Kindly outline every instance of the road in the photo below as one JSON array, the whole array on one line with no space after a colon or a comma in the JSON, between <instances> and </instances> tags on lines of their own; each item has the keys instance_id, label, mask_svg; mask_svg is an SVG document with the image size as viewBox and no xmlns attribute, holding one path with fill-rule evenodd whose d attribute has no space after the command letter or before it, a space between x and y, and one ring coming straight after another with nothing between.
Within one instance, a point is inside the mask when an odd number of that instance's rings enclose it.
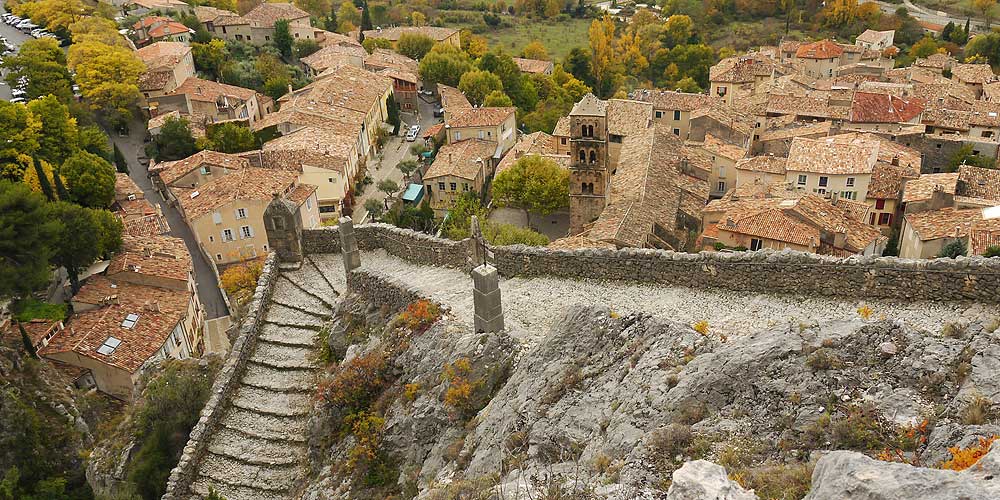
<instances>
[{"instance_id":1,"label":"road","mask_svg":"<svg viewBox=\"0 0 1000 500\"><path fill-rule=\"evenodd\" d=\"M167 204L153 187L147 175L147 169L138 162L138 155L143 152L146 123L135 119L129 126L131 135L126 138L115 136L111 139L120 149L128 161L130 176L143 191L147 200L160 207L170 227L170 235L184 240L192 259L194 273L199 296L206 314L206 319L218 318L229 314L215 275L211 267L206 261L190 229L181 217L177 209Z\"/></svg>"},{"instance_id":2,"label":"road","mask_svg":"<svg viewBox=\"0 0 1000 500\"><path fill-rule=\"evenodd\" d=\"M398 184L401 190L405 189L402 173L395 166L402 161L416 158L409 151L411 145L416 143L406 142L404 137L394 136L389 138L381 154L372 159L368 165L368 175L372 177L373 183L366 187L364 194L355 199L353 220L364 221L367 214L364 204L367 199L373 199L383 200L386 196L376 188L379 182L386 179L392 180ZM433 112L437 107L437 102L429 103L418 98L419 117L411 113L401 113L401 133L405 133L408 127L419 120L421 127L421 133L442 120L433 116Z\"/></svg>"},{"instance_id":3,"label":"road","mask_svg":"<svg viewBox=\"0 0 1000 500\"><path fill-rule=\"evenodd\" d=\"M876 3L883 12L891 14L901 7L905 7L910 15L919 21L924 21L944 26L951 22L958 26L964 26L967 18L965 17L955 17L943 12L936 12L926 8L915 5L909 0L904 0L903 4L895 4L877 0L859 0L859 3L872 2ZM974 33L987 31L985 28L985 21L977 18L971 18L971 31Z\"/></svg>"},{"instance_id":4,"label":"road","mask_svg":"<svg viewBox=\"0 0 1000 500\"><path fill-rule=\"evenodd\" d=\"M33 39L30 35L22 32L12 26L0 21L0 36L4 37L12 44L18 47L25 41ZM0 99L5 100L11 100L11 88L4 82L0 81ZM6 11L1 4L0 7L0 13L6 13Z\"/></svg>"}]
</instances>

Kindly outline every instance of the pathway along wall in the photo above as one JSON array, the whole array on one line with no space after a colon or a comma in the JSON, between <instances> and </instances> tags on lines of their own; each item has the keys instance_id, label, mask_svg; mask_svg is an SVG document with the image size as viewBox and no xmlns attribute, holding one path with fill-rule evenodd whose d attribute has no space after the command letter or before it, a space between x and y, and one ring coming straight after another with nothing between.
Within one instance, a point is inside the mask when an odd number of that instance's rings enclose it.
<instances>
[{"instance_id":1,"label":"pathway along wall","mask_svg":"<svg viewBox=\"0 0 1000 500\"><path fill-rule=\"evenodd\" d=\"M953 259L912 260L889 257L860 257L840 258L792 251L706 252L695 254L647 249L605 250L601 249L561 250L515 245L491 248L498 271L505 277L547 276L577 279L622 280L698 288L720 288L739 291L786 294L803 294L862 299L974 301L988 303L1000 303L1000 258L964 257ZM437 238L414 231L377 223L354 226L360 247L364 252L382 248L392 255L419 264L471 269L472 240L455 241ZM306 254L339 252L339 237L336 226L303 230L303 249Z\"/></svg>"}]
</instances>

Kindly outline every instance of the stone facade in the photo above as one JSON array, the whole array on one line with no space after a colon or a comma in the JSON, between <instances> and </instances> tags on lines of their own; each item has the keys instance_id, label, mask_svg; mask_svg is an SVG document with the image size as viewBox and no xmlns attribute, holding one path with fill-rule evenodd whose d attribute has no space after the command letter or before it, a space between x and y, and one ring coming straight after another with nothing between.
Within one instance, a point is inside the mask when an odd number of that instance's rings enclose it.
<instances>
[{"instance_id":1,"label":"stone facade","mask_svg":"<svg viewBox=\"0 0 1000 500\"><path fill-rule=\"evenodd\" d=\"M266 260L244 322L223 367L213 383L212 393L201 412L200 419L191 432L178 464L172 470L168 480L166 491L161 500L182 500L190 497L189 487L195 478L198 461L204 453L208 443L226 409L226 403L240 385L240 379L258 337L266 310L279 274L276 255L272 252Z\"/></svg>"},{"instance_id":2,"label":"stone facade","mask_svg":"<svg viewBox=\"0 0 1000 500\"><path fill-rule=\"evenodd\" d=\"M274 194L272 201L266 206L263 217L266 235L269 243L281 262L300 262L302 258L301 242L302 238L302 222L298 214L298 207L293 203Z\"/></svg>"},{"instance_id":3,"label":"stone facade","mask_svg":"<svg viewBox=\"0 0 1000 500\"><path fill-rule=\"evenodd\" d=\"M517 245L492 248L495 266L504 277L545 276L580 279L625 280L697 288L718 288L739 291L838 297L857 299L940 300L967 300L991 303L1000 302L1000 258L964 257L955 259L913 260L885 257L857 257L841 258L789 251L767 251L728 253L706 252L694 254L647 249L595 250L554 250ZM471 240L451 241L383 224L368 224L355 227L361 251L381 249L402 259L427 265L467 269L473 254ZM304 229L304 250L307 254L334 251L340 246L336 228Z\"/></svg>"}]
</instances>

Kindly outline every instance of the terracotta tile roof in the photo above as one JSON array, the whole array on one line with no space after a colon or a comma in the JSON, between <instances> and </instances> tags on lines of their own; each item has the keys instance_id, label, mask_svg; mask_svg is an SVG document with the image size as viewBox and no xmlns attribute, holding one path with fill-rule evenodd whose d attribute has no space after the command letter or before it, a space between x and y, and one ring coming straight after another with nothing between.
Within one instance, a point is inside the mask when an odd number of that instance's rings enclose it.
<instances>
[{"instance_id":1,"label":"terracotta tile roof","mask_svg":"<svg viewBox=\"0 0 1000 500\"><path fill-rule=\"evenodd\" d=\"M96 360L102 363L133 373L161 349L176 326L185 316L190 296L189 292L172 290L123 282L114 284L104 276L96 275L89 278L74 299L99 305L105 297L118 296L110 303L75 314L66 328L52 338L47 346L39 352L43 355L51 355L62 352L73 352ZM110 337L118 339L121 343L109 354L102 354L97 351ZM132 328L122 327L123 322L129 314L138 314L138 319Z\"/></svg>"},{"instance_id":2,"label":"terracotta tile roof","mask_svg":"<svg viewBox=\"0 0 1000 500\"><path fill-rule=\"evenodd\" d=\"M346 35L319 29L314 29L314 37L321 48L330 45L342 45L359 46L361 45L356 39Z\"/></svg>"},{"instance_id":3,"label":"terracotta tile roof","mask_svg":"<svg viewBox=\"0 0 1000 500\"><path fill-rule=\"evenodd\" d=\"M581 116L605 116L606 114L607 102L600 99L591 93L588 93L579 101L574 105L570 112L570 116L576 115Z\"/></svg>"},{"instance_id":4,"label":"terracotta tile roof","mask_svg":"<svg viewBox=\"0 0 1000 500\"><path fill-rule=\"evenodd\" d=\"M320 73L331 67L344 64L350 65L355 60L364 61L368 54L366 50L359 46L329 45L303 58L299 61L308 66L318 73Z\"/></svg>"},{"instance_id":5,"label":"terracotta tile roof","mask_svg":"<svg viewBox=\"0 0 1000 500\"><path fill-rule=\"evenodd\" d=\"M684 173L679 172L676 177L676 181L680 191L679 210L694 219L701 220L703 211L708 200L710 192L707 180L700 179Z\"/></svg>"},{"instance_id":6,"label":"terracotta tile roof","mask_svg":"<svg viewBox=\"0 0 1000 500\"><path fill-rule=\"evenodd\" d=\"M553 130L552 135L558 137L568 137L570 134L569 126L570 122L569 116L562 116L557 122Z\"/></svg>"},{"instance_id":7,"label":"terracotta tile roof","mask_svg":"<svg viewBox=\"0 0 1000 500\"><path fill-rule=\"evenodd\" d=\"M970 118L971 112L966 110L953 110L936 108L925 111L922 117L921 122L926 125L960 131L968 131L970 126Z\"/></svg>"},{"instance_id":8,"label":"terracotta tile roof","mask_svg":"<svg viewBox=\"0 0 1000 500\"><path fill-rule=\"evenodd\" d=\"M832 122L826 121L820 122L793 122L785 126L778 128L769 129L760 134L759 141L766 141L790 139L795 137L822 136L830 135L832 126Z\"/></svg>"},{"instance_id":9,"label":"terracotta tile roof","mask_svg":"<svg viewBox=\"0 0 1000 500\"><path fill-rule=\"evenodd\" d=\"M403 81L414 84L418 84L420 80L417 73L397 68L384 68L375 72L381 75L388 77L398 81Z\"/></svg>"},{"instance_id":10,"label":"terracotta tile roof","mask_svg":"<svg viewBox=\"0 0 1000 500\"><path fill-rule=\"evenodd\" d=\"M920 152L914 149L889 140L882 136L870 133L850 132L831 136L825 139L838 143L849 144L870 145L877 148L877 157L878 161L890 164L897 163L912 172L919 173L922 161Z\"/></svg>"},{"instance_id":11,"label":"terracotta tile roof","mask_svg":"<svg viewBox=\"0 0 1000 500\"><path fill-rule=\"evenodd\" d=\"M881 94L861 92L855 92L850 111L849 120L858 123L903 123L908 122L919 116L924 109L924 100L917 98L900 98L885 94Z\"/></svg>"},{"instance_id":12,"label":"terracotta tile roof","mask_svg":"<svg viewBox=\"0 0 1000 500\"><path fill-rule=\"evenodd\" d=\"M183 24L172 21L170 22L161 24L153 27L148 30L148 37L154 39L185 33L193 34L195 32Z\"/></svg>"},{"instance_id":13,"label":"terracotta tile roof","mask_svg":"<svg viewBox=\"0 0 1000 500\"><path fill-rule=\"evenodd\" d=\"M142 18L138 21L133 24L132 27L133 30L138 30L152 26L159 23L166 23L175 22L172 18L161 16L148 16Z\"/></svg>"},{"instance_id":14,"label":"terracotta tile roof","mask_svg":"<svg viewBox=\"0 0 1000 500\"><path fill-rule=\"evenodd\" d=\"M846 250L852 253L860 253L872 243L885 238L878 228L868 225L866 220L858 219L855 210L832 205L823 198L810 194L808 194L795 202L792 212L797 216L827 233L844 233L845 237L844 247L834 245L834 248Z\"/></svg>"},{"instance_id":15,"label":"terracotta tile roof","mask_svg":"<svg viewBox=\"0 0 1000 500\"><path fill-rule=\"evenodd\" d=\"M236 200L270 200L273 193L285 194L293 189L298 175L294 172L285 170L248 167L228 175L217 178L193 189L185 188L173 188L187 219L192 221L229 204Z\"/></svg>"},{"instance_id":16,"label":"terracotta tile roof","mask_svg":"<svg viewBox=\"0 0 1000 500\"><path fill-rule=\"evenodd\" d=\"M826 98L788 95L769 95L767 99L766 112L770 114L786 114L811 117L828 118L847 117L848 107L831 105Z\"/></svg>"},{"instance_id":17,"label":"terracotta tile roof","mask_svg":"<svg viewBox=\"0 0 1000 500\"><path fill-rule=\"evenodd\" d=\"M969 124L973 126L992 128L1000 127L1000 104L992 102L977 102L970 114L969 119Z\"/></svg>"},{"instance_id":18,"label":"terracotta tile roof","mask_svg":"<svg viewBox=\"0 0 1000 500\"><path fill-rule=\"evenodd\" d=\"M526 155L538 155L552 160L564 168L568 168L570 161L569 155L556 153L556 138L548 134L539 131L530 134L522 135L515 144L506 154L496 168L495 175L497 175L513 166L518 159Z\"/></svg>"},{"instance_id":19,"label":"terracotta tile roof","mask_svg":"<svg viewBox=\"0 0 1000 500\"><path fill-rule=\"evenodd\" d=\"M206 165L227 169L238 170L250 167L249 161L236 155L227 154L208 150L204 150L182 160L163 162L153 165L149 170L153 173L158 172L161 179L167 186L187 174Z\"/></svg>"},{"instance_id":20,"label":"terracotta tile roof","mask_svg":"<svg viewBox=\"0 0 1000 500\"><path fill-rule=\"evenodd\" d=\"M272 27L276 21L284 19L293 20L305 18L309 18L309 13L302 10L290 3L272 3L264 2L242 16L265 27Z\"/></svg>"},{"instance_id":21,"label":"terracotta tile roof","mask_svg":"<svg viewBox=\"0 0 1000 500\"><path fill-rule=\"evenodd\" d=\"M481 175L485 175L484 168L484 163L488 164L496 151L497 146L496 142L477 139L467 139L442 146L430 167L424 175L424 179L430 179L445 176L453 176L464 179L474 180Z\"/></svg>"},{"instance_id":22,"label":"terracotta tile roof","mask_svg":"<svg viewBox=\"0 0 1000 500\"><path fill-rule=\"evenodd\" d=\"M191 258L183 239L166 236L151 236L139 237L125 236L123 240L122 250L112 258L105 274L113 280L115 275L122 272L133 272L139 274L177 280L186 282L193 266Z\"/></svg>"},{"instance_id":23,"label":"terracotta tile roof","mask_svg":"<svg viewBox=\"0 0 1000 500\"><path fill-rule=\"evenodd\" d=\"M710 106L715 100L711 96L704 94L689 93L659 90L640 89L635 91L631 94L631 98L640 101L651 102L656 110L678 111L692 111L698 108Z\"/></svg>"},{"instance_id":24,"label":"terracotta tile roof","mask_svg":"<svg viewBox=\"0 0 1000 500\"><path fill-rule=\"evenodd\" d=\"M874 44L882 41L894 35L895 31L893 30L881 31L869 29L866 29L863 33L857 36L856 42L861 42Z\"/></svg>"},{"instance_id":25,"label":"terracotta tile roof","mask_svg":"<svg viewBox=\"0 0 1000 500\"><path fill-rule=\"evenodd\" d=\"M939 210L905 214L906 221L914 230L921 241L925 241L943 238L963 238L967 236L973 224L982 219L982 210L977 208L959 210L950 207Z\"/></svg>"},{"instance_id":26,"label":"terracotta tile roof","mask_svg":"<svg viewBox=\"0 0 1000 500\"><path fill-rule=\"evenodd\" d=\"M363 113L345 109L337 109L335 114L324 114L321 106L306 106L301 108L285 107L274 113L269 114L254 123L252 129L259 130L283 123L301 127L312 127L327 130L334 135L356 137L360 134L365 117Z\"/></svg>"},{"instance_id":27,"label":"terracotta tile roof","mask_svg":"<svg viewBox=\"0 0 1000 500\"><path fill-rule=\"evenodd\" d=\"M912 66L936 69L944 69L950 67L958 61L946 54L936 53L924 58L917 58Z\"/></svg>"},{"instance_id":28,"label":"terracotta tile roof","mask_svg":"<svg viewBox=\"0 0 1000 500\"><path fill-rule=\"evenodd\" d=\"M848 174L870 174L873 170L877 158L878 146L868 143L842 143L827 139L817 140L797 137L793 139L789 152L786 170L794 172L809 172L841 175Z\"/></svg>"},{"instance_id":29,"label":"terracotta tile roof","mask_svg":"<svg viewBox=\"0 0 1000 500\"><path fill-rule=\"evenodd\" d=\"M704 142L701 147L714 154L734 161L742 158L748 153L745 149L739 146L731 144L716 137L711 134L706 133Z\"/></svg>"},{"instance_id":30,"label":"terracotta tile roof","mask_svg":"<svg viewBox=\"0 0 1000 500\"><path fill-rule=\"evenodd\" d=\"M839 198L832 201L833 205L844 210L848 218L865 223L868 219L871 207L872 206L864 202L851 200L844 198Z\"/></svg>"},{"instance_id":31,"label":"terracotta tile roof","mask_svg":"<svg viewBox=\"0 0 1000 500\"><path fill-rule=\"evenodd\" d=\"M139 76L138 85L140 91L151 91L162 90L167 84L173 75L171 70L166 69L162 69L157 71L149 71L145 72Z\"/></svg>"},{"instance_id":32,"label":"terracotta tile roof","mask_svg":"<svg viewBox=\"0 0 1000 500\"><path fill-rule=\"evenodd\" d=\"M845 49L840 45L829 40L822 40L815 42L802 45L796 49L796 58L813 59L820 59L839 58Z\"/></svg>"},{"instance_id":33,"label":"terracotta tile roof","mask_svg":"<svg viewBox=\"0 0 1000 500\"><path fill-rule=\"evenodd\" d=\"M907 181L905 185L902 202L906 203L916 201L929 200L932 196L933 192L938 189L950 194L955 194L958 182L959 173L939 173L937 174L928 174L920 175L919 178Z\"/></svg>"},{"instance_id":34,"label":"terracotta tile roof","mask_svg":"<svg viewBox=\"0 0 1000 500\"><path fill-rule=\"evenodd\" d=\"M372 30L367 30L363 32L365 38L382 38L395 42L404 34L414 34L427 36L439 42L457 34L459 30L449 28L426 26L420 27L395 27Z\"/></svg>"},{"instance_id":35,"label":"terracotta tile roof","mask_svg":"<svg viewBox=\"0 0 1000 500\"><path fill-rule=\"evenodd\" d=\"M721 220L716 226L717 231L725 231L794 244L814 248L818 245L820 238L819 229L800 221L779 209L770 209L751 213L741 214Z\"/></svg>"},{"instance_id":36,"label":"terracotta tile roof","mask_svg":"<svg viewBox=\"0 0 1000 500\"><path fill-rule=\"evenodd\" d=\"M181 59L191 52L191 48L183 43L170 41L160 41L139 49L135 53L138 58L146 65L147 71L153 71L163 68L172 68L181 61Z\"/></svg>"},{"instance_id":37,"label":"terracotta tile roof","mask_svg":"<svg viewBox=\"0 0 1000 500\"><path fill-rule=\"evenodd\" d=\"M709 81L723 83L746 83L753 82L760 77L766 77L776 74L780 76L783 72L772 59L760 55L745 55L729 57L710 67Z\"/></svg>"},{"instance_id":38,"label":"terracotta tile roof","mask_svg":"<svg viewBox=\"0 0 1000 500\"><path fill-rule=\"evenodd\" d=\"M116 172L115 177L115 191L116 197L124 198L131 194L138 196L142 196L143 192L135 182L131 179L127 173Z\"/></svg>"},{"instance_id":39,"label":"terracotta tile roof","mask_svg":"<svg viewBox=\"0 0 1000 500\"><path fill-rule=\"evenodd\" d=\"M253 98L256 94L254 90L221 83L209 80L205 80L195 77L189 77L176 88L166 95L187 95L190 100L198 101L216 103L223 99L229 101L236 100L241 103L248 101Z\"/></svg>"},{"instance_id":40,"label":"terracotta tile roof","mask_svg":"<svg viewBox=\"0 0 1000 500\"><path fill-rule=\"evenodd\" d=\"M286 198L297 205L302 205L311 195L317 191L318 187L314 185L304 184L298 184L293 190L286 195Z\"/></svg>"},{"instance_id":41,"label":"terracotta tile roof","mask_svg":"<svg viewBox=\"0 0 1000 500\"><path fill-rule=\"evenodd\" d=\"M473 107L464 94L456 88L440 84L439 83L438 89L441 99L442 107L446 110L451 111L455 111L459 109L469 108Z\"/></svg>"},{"instance_id":42,"label":"terracotta tile roof","mask_svg":"<svg viewBox=\"0 0 1000 500\"><path fill-rule=\"evenodd\" d=\"M756 124L756 118L750 114L746 113L734 106L730 106L720 102L716 102L711 105L698 108L692 111L690 115L690 120L693 121L707 118L714 121L723 127L740 133L749 137L752 133Z\"/></svg>"},{"instance_id":43,"label":"terracotta tile roof","mask_svg":"<svg viewBox=\"0 0 1000 500\"><path fill-rule=\"evenodd\" d=\"M968 255L983 255L990 247L1000 247L1000 219L984 219L973 224L969 234Z\"/></svg>"},{"instance_id":44,"label":"terracotta tile roof","mask_svg":"<svg viewBox=\"0 0 1000 500\"><path fill-rule=\"evenodd\" d=\"M902 195L904 185L906 181L915 179L919 177L919 170L915 171L909 167L892 165L884 162L878 162L873 170L867 194L867 198L880 199L900 199Z\"/></svg>"},{"instance_id":45,"label":"terracotta tile roof","mask_svg":"<svg viewBox=\"0 0 1000 500\"><path fill-rule=\"evenodd\" d=\"M386 49L376 49L373 53L364 57L364 64L367 69L377 70L387 68L395 68L415 73L418 71L419 62L390 50Z\"/></svg>"},{"instance_id":46,"label":"terracotta tile roof","mask_svg":"<svg viewBox=\"0 0 1000 500\"><path fill-rule=\"evenodd\" d=\"M553 71L553 63L549 61L514 57L512 58L517 65L520 71L524 73L538 74L542 74Z\"/></svg>"},{"instance_id":47,"label":"terracotta tile roof","mask_svg":"<svg viewBox=\"0 0 1000 500\"><path fill-rule=\"evenodd\" d=\"M160 9L166 10L177 9L186 9L190 7L187 3L179 0L128 0L127 4L131 4L138 5L151 10Z\"/></svg>"},{"instance_id":48,"label":"terracotta tile roof","mask_svg":"<svg viewBox=\"0 0 1000 500\"><path fill-rule=\"evenodd\" d=\"M216 26L238 26L249 25L250 21L246 18L242 16L234 15L223 15L218 17L213 20L213 24Z\"/></svg>"},{"instance_id":49,"label":"terracotta tile roof","mask_svg":"<svg viewBox=\"0 0 1000 500\"><path fill-rule=\"evenodd\" d=\"M435 138L444 131L444 123L442 122L434 125L425 130L422 136L423 139Z\"/></svg>"},{"instance_id":50,"label":"terracotta tile roof","mask_svg":"<svg viewBox=\"0 0 1000 500\"><path fill-rule=\"evenodd\" d=\"M1000 81L995 81L983 85L983 98L991 102L1000 102Z\"/></svg>"},{"instance_id":51,"label":"terracotta tile roof","mask_svg":"<svg viewBox=\"0 0 1000 500\"><path fill-rule=\"evenodd\" d=\"M45 319L33 319L29 321L20 322L13 320L6 325L6 329L0 329L0 338L10 342L21 344L22 340L18 323L23 327L33 345L39 346L45 338L51 333L57 332L63 328L63 321L56 321Z\"/></svg>"},{"instance_id":52,"label":"terracotta tile roof","mask_svg":"<svg viewBox=\"0 0 1000 500\"><path fill-rule=\"evenodd\" d=\"M210 22L221 16L236 16L238 15L234 12L209 6L196 6L194 9L194 13L198 20L202 23Z\"/></svg>"},{"instance_id":53,"label":"terracotta tile roof","mask_svg":"<svg viewBox=\"0 0 1000 500\"><path fill-rule=\"evenodd\" d=\"M136 216L121 216L123 225L123 235L138 237L160 235L168 233L170 229L168 223L159 213ZM138 200L148 205L148 201L144 200Z\"/></svg>"},{"instance_id":54,"label":"terracotta tile roof","mask_svg":"<svg viewBox=\"0 0 1000 500\"><path fill-rule=\"evenodd\" d=\"M305 127L296 131L271 140L263 145L262 154L266 159L265 163L283 168L294 168L301 172L302 165L308 165L320 168L328 168L341 173L346 171L346 167L356 153L355 149L356 137L336 135L325 129L317 127Z\"/></svg>"},{"instance_id":55,"label":"terracotta tile roof","mask_svg":"<svg viewBox=\"0 0 1000 500\"><path fill-rule=\"evenodd\" d=\"M962 196L1000 202L1000 170L993 168L983 168L964 165L959 167L959 188L956 194Z\"/></svg>"},{"instance_id":56,"label":"terracotta tile roof","mask_svg":"<svg viewBox=\"0 0 1000 500\"><path fill-rule=\"evenodd\" d=\"M767 155L740 159L734 167L739 170L777 174L784 175L786 170L787 158L772 156L774 155Z\"/></svg>"},{"instance_id":57,"label":"terracotta tile roof","mask_svg":"<svg viewBox=\"0 0 1000 500\"><path fill-rule=\"evenodd\" d=\"M449 111L449 115L446 120L446 126L454 128L499 126L510 118L515 112L517 108L511 107L482 107L480 108L474 108L460 109Z\"/></svg>"},{"instance_id":58,"label":"terracotta tile roof","mask_svg":"<svg viewBox=\"0 0 1000 500\"><path fill-rule=\"evenodd\" d=\"M607 126L609 134L624 136L642 132L650 126L653 118L653 107L651 103L634 100L610 99L607 104L606 117Z\"/></svg>"},{"instance_id":59,"label":"terracotta tile roof","mask_svg":"<svg viewBox=\"0 0 1000 500\"><path fill-rule=\"evenodd\" d=\"M952 77L957 80L964 83L983 84L996 80L996 76L991 68L989 64L970 64L954 63L951 68Z\"/></svg>"},{"instance_id":60,"label":"terracotta tile roof","mask_svg":"<svg viewBox=\"0 0 1000 500\"><path fill-rule=\"evenodd\" d=\"M343 112L347 110L361 113L362 119L367 115L390 90L392 86L392 79L352 66L341 66L324 72L316 81L277 100L281 107L278 113L294 110L308 111L321 116L329 116L331 120L344 121Z\"/></svg>"}]
</instances>

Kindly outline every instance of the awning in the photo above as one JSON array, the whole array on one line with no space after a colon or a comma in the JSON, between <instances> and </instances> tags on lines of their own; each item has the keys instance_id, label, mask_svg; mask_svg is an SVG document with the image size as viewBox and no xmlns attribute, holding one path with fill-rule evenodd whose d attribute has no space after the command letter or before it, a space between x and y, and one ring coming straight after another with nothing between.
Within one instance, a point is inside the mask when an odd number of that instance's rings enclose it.
<instances>
[{"instance_id":1,"label":"awning","mask_svg":"<svg viewBox=\"0 0 1000 500\"><path fill-rule=\"evenodd\" d=\"M415 203L419 203L422 198L423 192L423 185L410 183L403 194L402 198L404 202Z\"/></svg>"}]
</instances>

